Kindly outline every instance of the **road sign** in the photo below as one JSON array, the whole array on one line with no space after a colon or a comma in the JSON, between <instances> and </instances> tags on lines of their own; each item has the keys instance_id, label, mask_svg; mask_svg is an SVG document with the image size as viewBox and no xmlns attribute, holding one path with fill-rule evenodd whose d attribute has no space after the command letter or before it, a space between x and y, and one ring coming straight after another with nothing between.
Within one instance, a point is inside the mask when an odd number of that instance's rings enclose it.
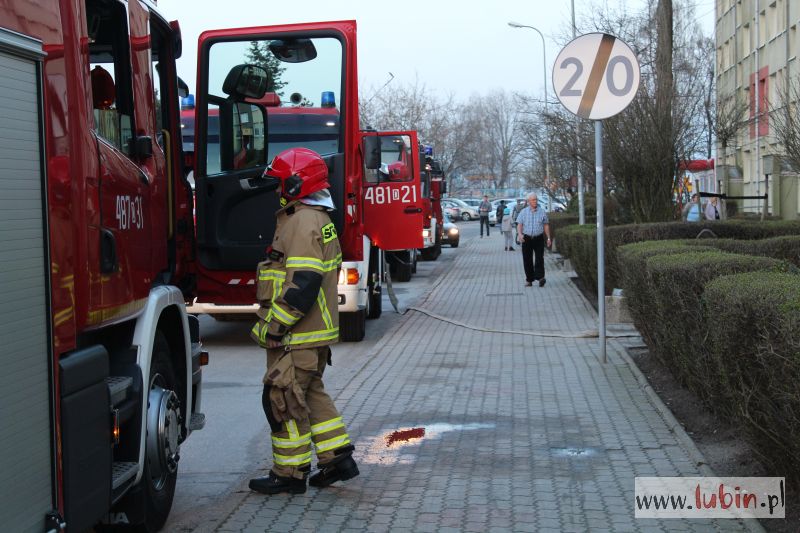
<instances>
[{"instance_id":1,"label":"road sign","mask_svg":"<svg viewBox=\"0 0 800 533\"><path fill-rule=\"evenodd\" d=\"M567 44L558 55L553 68L552 80L556 95L567 110L584 119L601 120L616 115L628 106L635 96L639 86L640 76L640 69L638 61L632 49L624 42L612 35L600 33L591 33L579 37Z\"/></svg>"}]
</instances>

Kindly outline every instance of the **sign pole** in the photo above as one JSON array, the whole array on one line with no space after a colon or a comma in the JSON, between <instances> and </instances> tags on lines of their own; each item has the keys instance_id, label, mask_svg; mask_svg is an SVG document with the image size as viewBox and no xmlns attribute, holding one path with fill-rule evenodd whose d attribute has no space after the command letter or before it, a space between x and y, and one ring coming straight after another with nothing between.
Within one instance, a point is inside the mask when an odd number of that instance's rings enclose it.
<instances>
[{"instance_id":1,"label":"sign pole","mask_svg":"<svg viewBox=\"0 0 800 533\"><path fill-rule=\"evenodd\" d=\"M556 94L566 109L583 119L589 119L595 121L595 149L597 228L597 249L598 333L602 363L607 363L605 295L604 183L602 138L603 130L602 120L613 116L624 110L636 96L640 80L640 67L635 54L629 46L611 34L593 33L576 38L565 46L557 57L552 78Z\"/></svg>"},{"instance_id":2,"label":"sign pole","mask_svg":"<svg viewBox=\"0 0 800 533\"><path fill-rule=\"evenodd\" d=\"M604 183L603 160L603 147L602 143L603 125L602 120L595 120L595 149L596 181L597 239L598 305L599 324L598 324L600 348L603 364L607 363L606 342L605 288L604 227Z\"/></svg>"}]
</instances>

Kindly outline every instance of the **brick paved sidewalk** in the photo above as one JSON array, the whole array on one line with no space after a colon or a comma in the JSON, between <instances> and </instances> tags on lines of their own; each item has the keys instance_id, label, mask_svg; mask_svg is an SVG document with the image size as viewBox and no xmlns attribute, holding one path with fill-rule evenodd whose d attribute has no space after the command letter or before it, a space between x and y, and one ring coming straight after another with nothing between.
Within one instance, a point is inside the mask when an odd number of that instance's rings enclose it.
<instances>
[{"instance_id":1,"label":"brick paved sidewalk","mask_svg":"<svg viewBox=\"0 0 800 533\"><path fill-rule=\"evenodd\" d=\"M609 365L597 362L597 339L560 339L485 332L459 327L413 311L386 337L369 363L345 383L336 383L334 366L328 384L355 442L361 475L343 484L297 496L247 494L218 527L218 531L566 531L744 531L742 523L729 520L634 520L633 515L634 476L703 476L684 445L661 415L619 353L617 342L609 342ZM520 252L504 252L499 232L489 238L472 240L460 250L453 267L419 306L452 319L486 329L550 331L579 331L596 328L596 313L548 257L546 287L525 288ZM413 439L391 442L386 438L395 431L418 428ZM264 469L269 465L268 438L264 436Z\"/></svg>"}]
</instances>

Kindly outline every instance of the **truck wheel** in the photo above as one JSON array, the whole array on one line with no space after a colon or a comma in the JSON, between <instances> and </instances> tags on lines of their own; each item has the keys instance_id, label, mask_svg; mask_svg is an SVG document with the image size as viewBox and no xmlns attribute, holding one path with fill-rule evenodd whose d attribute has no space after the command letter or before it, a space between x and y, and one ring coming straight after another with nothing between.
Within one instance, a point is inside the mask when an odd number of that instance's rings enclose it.
<instances>
[{"instance_id":1,"label":"truck wheel","mask_svg":"<svg viewBox=\"0 0 800 533\"><path fill-rule=\"evenodd\" d=\"M365 337L365 332L366 310L362 310L355 312L351 312L339 313L340 321L339 325L340 329L340 340L344 342L360 342Z\"/></svg>"},{"instance_id":2,"label":"truck wheel","mask_svg":"<svg viewBox=\"0 0 800 533\"><path fill-rule=\"evenodd\" d=\"M407 282L411 280L412 276L412 264L408 264L398 265L397 267L395 277L392 279L397 282Z\"/></svg>"},{"instance_id":3,"label":"truck wheel","mask_svg":"<svg viewBox=\"0 0 800 533\"><path fill-rule=\"evenodd\" d=\"M170 347L163 333L157 331L154 342L153 353L149 379L149 392L145 444L146 448L144 470L140 485L143 503L144 521L136 526L137 531L152 532L160 530L166 521L172 505L176 485L178 464L181 409L180 402L175 391L177 383L170 356Z\"/></svg>"},{"instance_id":4,"label":"truck wheel","mask_svg":"<svg viewBox=\"0 0 800 533\"><path fill-rule=\"evenodd\" d=\"M375 287L374 284L368 284L368 295L367 319L376 319L380 317L382 313L382 286Z\"/></svg>"},{"instance_id":5,"label":"truck wheel","mask_svg":"<svg viewBox=\"0 0 800 533\"><path fill-rule=\"evenodd\" d=\"M454 240L456 241L451 242L451 248L458 248L459 244L459 240Z\"/></svg>"}]
</instances>

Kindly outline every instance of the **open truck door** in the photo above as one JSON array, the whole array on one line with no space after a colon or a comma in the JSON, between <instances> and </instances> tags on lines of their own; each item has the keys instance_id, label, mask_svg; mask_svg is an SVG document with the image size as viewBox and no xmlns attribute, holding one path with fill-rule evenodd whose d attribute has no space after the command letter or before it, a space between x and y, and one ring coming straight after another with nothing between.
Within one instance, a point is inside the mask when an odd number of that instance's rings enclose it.
<instances>
[{"instance_id":1,"label":"open truck door","mask_svg":"<svg viewBox=\"0 0 800 533\"><path fill-rule=\"evenodd\" d=\"M336 209L331 217L340 235L345 234L346 214L355 212L355 194L346 186L356 167L344 153L357 150L358 116L356 86L355 21L345 21L208 31L199 36L198 81L195 111L195 163L198 276L198 301L237 305L254 303L254 273L272 239L279 198L260 176L275 155L290 147L306 147L319 153L328 164L330 189ZM344 252L348 242L340 236Z\"/></svg>"},{"instance_id":2,"label":"open truck door","mask_svg":"<svg viewBox=\"0 0 800 533\"><path fill-rule=\"evenodd\" d=\"M420 181L420 165L416 132L407 131L403 132L364 132L362 138L366 170L363 188L364 232L379 249L386 250L412 250L422 247L423 214Z\"/></svg>"}]
</instances>

